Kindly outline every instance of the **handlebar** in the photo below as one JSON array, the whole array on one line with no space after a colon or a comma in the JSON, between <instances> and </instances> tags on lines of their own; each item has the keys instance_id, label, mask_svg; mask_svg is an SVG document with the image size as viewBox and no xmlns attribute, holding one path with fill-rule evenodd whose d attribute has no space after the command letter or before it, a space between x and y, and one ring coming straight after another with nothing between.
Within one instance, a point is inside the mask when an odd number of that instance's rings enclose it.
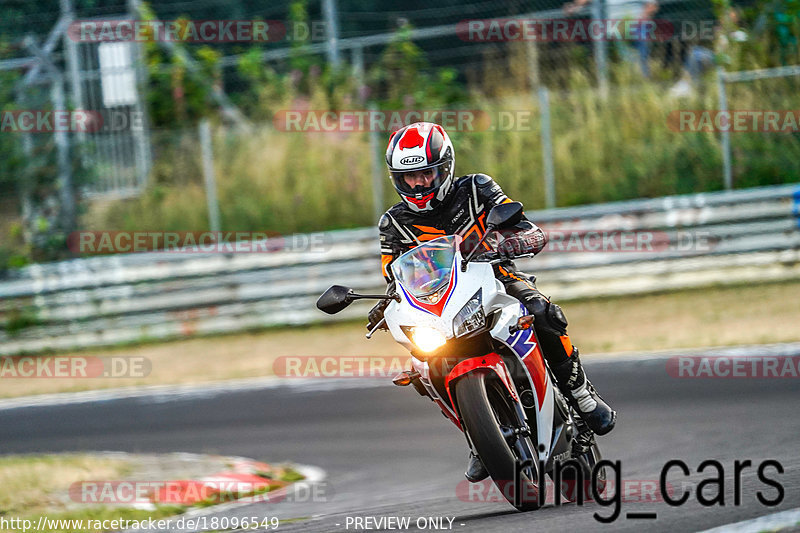
<instances>
[{"instance_id":1,"label":"handlebar","mask_svg":"<svg viewBox=\"0 0 800 533\"><path fill-rule=\"evenodd\" d=\"M532 257L536 254L525 254L517 256L510 257L502 256L498 252L494 251L487 251L473 259L474 262L487 262L493 265L501 263L505 261L510 260L527 257Z\"/></svg>"}]
</instances>

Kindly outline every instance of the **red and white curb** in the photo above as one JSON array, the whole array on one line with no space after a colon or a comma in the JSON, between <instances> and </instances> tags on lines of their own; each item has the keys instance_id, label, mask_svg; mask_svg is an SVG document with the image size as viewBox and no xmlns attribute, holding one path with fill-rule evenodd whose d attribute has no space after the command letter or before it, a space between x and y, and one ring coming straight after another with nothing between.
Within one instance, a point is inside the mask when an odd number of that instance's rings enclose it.
<instances>
[{"instance_id":1,"label":"red and white curb","mask_svg":"<svg viewBox=\"0 0 800 533\"><path fill-rule=\"evenodd\" d=\"M324 482L327 477L326 471L316 466L291 463L292 469L303 475L304 479L292 483L274 491L269 491L270 497L278 501L289 499L296 493L303 491L307 493L316 485ZM202 508L190 509L186 512L171 518L190 518L226 512L253 504L249 501L233 501ZM226 457L234 462L234 471L209 476L209 479L219 479L219 476L241 476L242 470L265 464L248 458L240 457ZM156 508L151 504L137 507L148 510ZM138 532L142 530L127 530L121 533L130 533ZM259 478L262 482L265 478Z\"/></svg>"},{"instance_id":2,"label":"red and white curb","mask_svg":"<svg viewBox=\"0 0 800 533\"><path fill-rule=\"evenodd\" d=\"M328 477L326 471L318 467L310 465L302 465L293 463L292 468L304 476L304 479L292 483L284 487L274 491L270 491L270 497L278 501L285 499L290 499L293 494L302 491L308 491L312 489L314 485L321 483ZM252 502L246 501L239 502L233 501L203 508L190 510L179 516L188 517L200 516L222 512L246 506L252 505ZM252 462L252 459L242 458L235 458L245 462Z\"/></svg>"}]
</instances>

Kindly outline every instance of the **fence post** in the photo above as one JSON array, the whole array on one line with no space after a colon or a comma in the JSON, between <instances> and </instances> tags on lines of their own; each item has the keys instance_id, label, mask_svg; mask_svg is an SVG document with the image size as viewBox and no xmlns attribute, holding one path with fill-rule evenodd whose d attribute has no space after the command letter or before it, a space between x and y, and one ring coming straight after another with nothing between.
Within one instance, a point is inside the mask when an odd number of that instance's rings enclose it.
<instances>
[{"instance_id":1,"label":"fence post","mask_svg":"<svg viewBox=\"0 0 800 533\"><path fill-rule=\"evenodd\" d=\"M201 147L204 179L209 216L210 230L214 232L220 232L220 216L217 196L215 174L213 160L213 150L211 138L209 119L203 119L199 125L199 134Z\"/></svg>"},{"instance_id":2,"label":"fence post","mask_svg":"<svg viewBox=\"0 0 800 533\"><path fill-rule=\"evenodd\" d=\"M732 168L731 157L730 134L729 129L722 128L721 135L721 145L723 164L723 174L725 189L732 190ZM726 75L724 68L721 66L717 66L717 80L719 104L720 112L728 112L727 98L725 85L726 81L725 77ZM728 124L730 127L730 118Z\"/></svg>"},{"instance_id":3,"label":"fence post","mask_svg":"<svg viewBox=\"0 0 800 533\"><path fill-rule=\"evenodd\" d=\"M329 64L335 68L339 66L340 61L338 43L337 11L336 0L322 0L322 8L326 26L327 52Z\"/></svg>"},{"instance_id":4,"label":"fence post","mask_svg":"<svg viewBox=\"0 0 800 533\"><path fill-rule=\"evenodd\" d=\"M537 42L533 39L529 39L526 43L526 53L528 64L528 78L531 88L536 88L541 84L541 80L539 64L539 51Z\"/></svg>"},{"instance_id":5,"label":"fence post","mask_svg":"<svg viewBox=\"0 0 800 533\"><path fill-rule=\"evenodd\" d=\"M81 110L83 109L83 94L80 76L79 75L79 63L77 49L77 43L64 32L62 40L66 53L65 59L67 64L71 88L72 102L75 108ZM67 17L70 22L74 20L74 12L72 0L61 0L61 12L63 17ZM83 132L78 132L78 138L82 137Z\"/></svg>"},{"instance_id":6,"label":"fence post","mask_svg":"<svg viewBox=\"0 0 800 533\"><path fill-rule=\"evenodd\" d=\"M549 90L544 86L539 86L538 91L538 95L541 114L541 138L544 176L545 204L547 208L554 208L556 205L556 200L553 156L552 149L551 129L549 95Z\"/></svg>"},{"instance_id":7,"label":"fence post","mask_svg":"<svg viewBox=\"0 0 800 533\"><path fill-rule=\"evenodd\" d=\"M72 172L70 158L70 144L67 132L60 128L54 128L54 141L57 153L57 165L58 171L57 180L59 197L61 204L61 211L60 216L63 227L70 231L74 229L76 220L75 193L72 181ZM28 35L23 42L24 46L35 55L44 69L48 72L51 82L50 97L54 110L61 111L67 109L66 100L63 86L65 81L62 73L52 62L51 58L38 46L32 36Z\"/></svg>"},{"instance_id":8,"label":"fence post","mask_svg":"<svg viewBox=\"0 0 800 533\"><path fill-rule=\"evenodd\" d=\"M381 142L379 136L379 132L370 127L369 132L370 151L372 155L371 160L373 215L373 220L376 224L384 212L383 197L383 184L387 172L380 154L380 150ZM377 107L373 102L369 106L369 112L370 116L374 116L377 111Z\"/></svg>"},{"instance_id":9,"label":"fence post","mask_svg":"<svg viewBox=\"0 0 800 533\"><path fill-rule=\"evenodd\" d=\"M364 52L363 46L358 45L351 49L352 70L352 74L356 81L357 85L357 89L358 101L362 106L366 96Z\"/></svg>"},{"instance_id":10,"label":"fence post","mask_svg":"<svg viewBox=\"0 0 800 533\"><path fill-rule=\"evenodd\" d=\"M62 130L55 133L54 138L57 149L58 179L59 193L63 211L62 216L64 227L73 230L76 222L75 193L73 188L70 157L70 145L67 133ZM51 96L53 103L54 109L59 110L67 109L63 85L63 77L60 73L54 76Z\"/></svg>"},{"instance_id":11,"label":"fence post","mask_svg":"<svg viewBox=\"0 0 800 533\"><path fill-rule=\"evenodd\" d=\"M593 51L596 67L596 73L598 81L598 85L603 98L607 97L608 91L607 58L607 43L606 39L594 39ZM605 18L604 0L593 0L591 8L591 18L594 20L601 20ZM601 27L606 27L602 23Z\"/></svg>"}]
</instances>

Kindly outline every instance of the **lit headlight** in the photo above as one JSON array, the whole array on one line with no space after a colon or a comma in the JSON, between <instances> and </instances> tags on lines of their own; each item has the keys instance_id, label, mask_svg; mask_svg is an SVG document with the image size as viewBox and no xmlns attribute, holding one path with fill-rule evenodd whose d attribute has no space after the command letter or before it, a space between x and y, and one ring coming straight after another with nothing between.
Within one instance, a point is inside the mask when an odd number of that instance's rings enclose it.
<instances>
[{"instance_id":1,"label":"lit headlight","mask_svg":"<svg viewBox=\"0 0 800 533\"><path fill-rule=\"evenodd\" d=\"M461 309L453 321L453 326L456 338L462 336L484 327L486 323L486 319L482 305L482 291L480 288L467 303Z\"/></svg>"},{"instance_id":2,"label":"lit headlight","mask_svg":"<svg viewBox=\"0 0 800 533\"><path fill-rule=\"evenodd\" d=\"M428 327L418 327L413 328L411 332L411 340L418 348L424 352L430 352L435 350L445 344L447 340L445 336L438 330Z\"/></svg>"}]
</instances>

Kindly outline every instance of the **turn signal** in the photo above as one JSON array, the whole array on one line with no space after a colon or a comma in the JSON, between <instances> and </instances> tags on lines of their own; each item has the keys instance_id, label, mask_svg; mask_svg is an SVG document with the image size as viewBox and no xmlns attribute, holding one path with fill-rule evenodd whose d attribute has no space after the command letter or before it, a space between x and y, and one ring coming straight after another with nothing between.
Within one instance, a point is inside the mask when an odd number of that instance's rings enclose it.
<instances>
[{"instance_id":1,"label":"turn signal","mask_svg":"<svg viewBox=\"0 0 800 533\"><path fill-rule=\"evenodd\" d=\"M534 319L534 315L526 315L518 318L517 325L518 329L529 329L533 325Z\"/></svg>"},{"instance_id":2,"label":"turn signal","mask_svg":"<svg viewBox=\"0 0 800 533\"><path fill-rule=\"evenodd\" d=\"M411 383L413 379L419 376L418 372L412 371L404 371L399 374L393 378L393 383L398 386L407 386Z\"/></svg>"},{"instance_id":3,"label":"turn signal","mask_svg":"<svg viewBox=\"0 0 800 533\"><path fill-rule=\"evenodd\" d=\"M513 334L521 330L525 330L529 329L533 325L534 319L534 315L525 315L520 317L515 325L509 326L509 333Z\"/></svg>"}]
</instances>

